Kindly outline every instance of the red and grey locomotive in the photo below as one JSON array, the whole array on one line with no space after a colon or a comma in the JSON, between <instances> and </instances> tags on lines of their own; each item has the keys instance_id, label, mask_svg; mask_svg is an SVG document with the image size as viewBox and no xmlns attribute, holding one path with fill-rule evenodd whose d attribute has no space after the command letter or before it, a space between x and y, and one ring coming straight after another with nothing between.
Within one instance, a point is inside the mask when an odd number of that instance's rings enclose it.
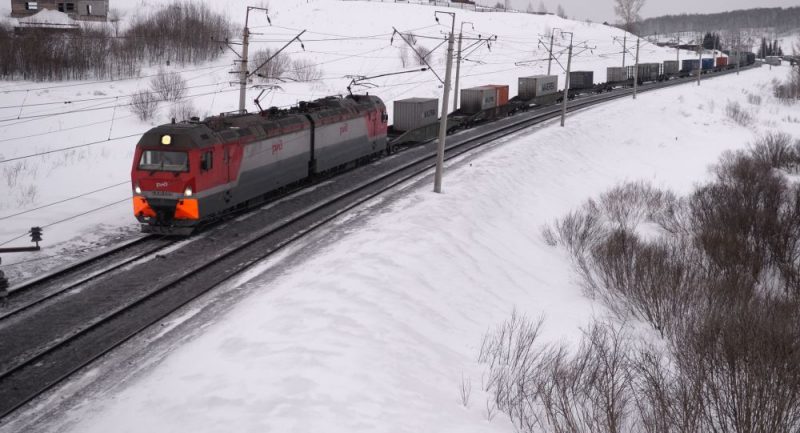
<instances>
[{"instance_id":1,"label":"red and grey locomotive","mask_svg":"<svg viewBox=\"0 0 800 433\"><path fill-rule=\"evenodd\" d=\"M207 119L161 125L145 133L137 145L132 170L134 212L144 232L183 235L191 234L201 223L217 218L234 209L245 207L267 194L288 185L368 159L387 150L387 117L385 105L380 98L370 95L353 95L345 97L327 97L284 110L270 109L259 113L214 116Z\"/></svg>"}]
</instances>

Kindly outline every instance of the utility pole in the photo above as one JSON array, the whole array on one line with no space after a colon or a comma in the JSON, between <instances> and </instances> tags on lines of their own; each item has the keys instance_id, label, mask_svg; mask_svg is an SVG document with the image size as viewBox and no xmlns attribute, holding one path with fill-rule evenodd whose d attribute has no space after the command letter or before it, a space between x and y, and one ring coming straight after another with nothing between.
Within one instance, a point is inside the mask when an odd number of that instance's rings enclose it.
<instances>
[{"instance_id":1,"label":"utility pole","mask_svg":"<svg viewBox=\"0 0 800 433\"><path fill-rule=\"evenodd\" d=\"M625 65L626 53L627 47L626 49L627 30L624 35L623 42L622 62L622 66L624 69Z\"/></svg>"},{"instance_id":2,"label":"utility pole","mask_svg":"<svg viewBox=\"0 0 800 433\"><path fill-rule=\"evenodd\" d=\"M262 10L268 13L268 9L258 7L248 6L247 8L245 24L242 35L242 53L240 62L239 81L240 88L239 103L239 111L242 115L246 113L245 105L248 74L248 62L249 40L249 15L251 10Z\"/></svg>"},{"instance_id":3,"label":"utility pole","mask_svg":"<svg viewBox=\"0 0 800 433\"><path fill-rule=\"evenodd\" d=\"M551 28L551 33L550 46L548 55L548 70L547 75L551 75L551 66L553 58L552 50L553 52L554 34L556 30L562 31L561 30L560 28L553 28L552 30Z\"/></svg>"},{"instance_id":4,"label":"utility pole","mask_svg":"<svg viewBox=\"0 0 800 433\"><path fill-rule=\"evenodd\" d=\"M640 40L637 36L636 52L634 72L634 77L633 98L635 101L637 93L638 87L638 74L639 58Z\"/></svg>"},{"instance_id":5,"label":"utility pole","mask_svg":"<svg viewBox=\"0 0 800 433\"><path fill-rule=\"evenodd\" d=\"M461 22L458 44L456 67L455 86L453 99L454 99L453 105L453 109L458 110L459 88L460 70L461 56L462 50L463 28L464 24L470 24L474 31L474 24L471 22Z\"/></svg>"},{"instance_id":6,"label":"utility pole","mask_svg":"<svg viewBox=\"0 0 800 433\"><path fill-rule=\"evenodd\" d=\"M451 15L452 24L450 33L448 39L448 44L446 68L444 84L444 93L442 101L442 109L440 122L438 146L437 147L437 155L434 184L434 192L441 193L442 189L443 164L445 148L445 143L447 128L447 118L451 76L453 59L454 39L455 13L449 12L436 11L435 16L439 13ZM439 21L438 16L435 21Z\"/></svg>"},{"instance_id":7,"label":"utility pole","mask_svg":"<svg viewBox=\"0 0 800 433\"><path fill-rule=\"evenodd\" d=\"M569 93L570 79L571 59L573 47L573 32L561 32L562 35L569 33L570 35L570 42L568 50L568 60L566 73L565 86L562 107L561 123L561 127L564 127L565 123L566 110Z\"/></svg>"},{"instance_id":8,"label":"utility pole","mask_svg":"<svg viewBox=\"0 0 800 433\"><path fill-rule=\"evenodd\" d=\"M679 70L681 69L680 60L680 33L678 33L676 49L676 60L678 64L678 68Z\"/></svg>"},{"instance_id":9,"label":"utility pole","mask_svg":"<svg viewBox=\"0 0 800 433\"><path fill-rule=\"evenodd\" d=\"M702 71L702 57L703 49L702 42L698 42L698 59L697 80L697 85L700 86L701 75ZM699 41L702 39L698 39Z\"/></svg>"},{"instance_id":10,"label":"utility pole","mask_svg":"<svg viewBox=\"0 0 800 433\"><path fill-rule=\"evenodd\" d=\"M741 37L740 33L738 36L737 34L736 45L736 55L735 59L736 63L737 75L739 75L740 69L740 60L739 62L740 55Z\"/></svg>"}]
</instances>

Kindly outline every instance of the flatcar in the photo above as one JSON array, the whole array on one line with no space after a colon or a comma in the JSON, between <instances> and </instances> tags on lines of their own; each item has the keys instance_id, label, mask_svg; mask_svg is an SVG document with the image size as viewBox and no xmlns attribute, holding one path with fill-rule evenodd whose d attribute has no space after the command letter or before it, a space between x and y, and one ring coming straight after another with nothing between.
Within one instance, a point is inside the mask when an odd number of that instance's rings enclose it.
<instances>
[{"instance_id":1,"label":"flatcar","mask_svg":"<svg viewBox=\"0 0 800 433\"><path fill-rule=\"evenodd\" d=\"M236 210L249 207L282 188L366 161L387 150L387 115L384 103L376 96L355 95L346 97L329 97L302 103L291 109L281 110L273 108L259 113L214 116L201 121L196 118L188 122L172 123L156 127L144 134L137 144L131 175L133 186L133 210L144 232L172 235L187 235L203 224Z\"/></svg>"}]
</instances>

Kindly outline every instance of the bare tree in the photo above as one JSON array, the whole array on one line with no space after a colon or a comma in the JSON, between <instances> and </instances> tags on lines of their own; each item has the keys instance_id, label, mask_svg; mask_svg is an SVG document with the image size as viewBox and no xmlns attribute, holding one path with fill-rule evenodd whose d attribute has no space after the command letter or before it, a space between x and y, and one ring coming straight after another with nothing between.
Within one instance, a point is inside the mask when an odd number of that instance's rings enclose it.
<instances>
[{"instance_id":1,"label":"bare tree","mask_svg":"<svg viewBox=\"0 0 800 433\"><path fill-rule=\"evenodd\" d=\"M540 1L540 3L537 12L541 14L547 13L548 11L543 1Z\"/></svg>"},{"instance_id":2,"label":"bare tree","mask_svg":"<svg viewBox=\"0 0 800 433\"><path fill-rule=\"evenodd\" d=\"M557 8L557 16L562 17L560 18L566 19L567 17L566 13L562 5L559 4Z\"/></svg>"},{"instance_id":3,"label":"bare tree","mask_svg":"<svg viewBox=\"0 0 800 433\"><path fill-rule=\"evenodd\" d=\"M635 25L641 18L639 13L641 9L645 4L645 0L615 0L615 4L614 9L616 14L621 20L625 30L629 32L633 32Z\"/></svg>"}]
</instances>

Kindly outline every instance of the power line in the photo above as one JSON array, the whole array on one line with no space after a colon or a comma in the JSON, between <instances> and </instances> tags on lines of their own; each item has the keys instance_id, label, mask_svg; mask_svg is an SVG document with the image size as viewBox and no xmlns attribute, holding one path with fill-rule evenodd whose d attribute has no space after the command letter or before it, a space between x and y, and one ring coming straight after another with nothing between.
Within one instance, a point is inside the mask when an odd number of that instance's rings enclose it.
<instances>
[{"instance_id":1,"label":"power line","mask_svg":"<svg viewBox=\"0 0 800 433\"><path fill-rule=\"evenodd\" d=\"M25 214L49 207L60 204L90 195L99 192L130 183L127 179L126 181L84 193L64 199L44 205L16 213L0 217L0 220L4 220Z\"/></svg>"},{"instance_id":2,"label":"power line","mask_svg":"<svg viewBox=\"0 0 800 433\"><path fill-rule=\"evenodd\" d=\"M125 139L140 136L146 131L140 132L124 136L103 140L62 148L17 157L0 160L0 164L8 163L14 161L55 153L94 145L104 143Z\"/></svg>"},{"instance_id":3,"label":"power line","mask_svg":"<svg viewBox=\"0 0 800 433\"><path fill-rule=\"evenodd\" d=\"M66 115L67 114L82 113L110 109L115 107L117 108L135 105L134 103L128 103L126 104L118 104L114 106L86 108L67 111L56 113L49 113L26 116L22 116L15 118L0 119L0 122L8 122L16 120L24 120L37 119L46 117ZM218 90L220 91L189 95L178 99L187 99L211 95L219 93L226 92L226 90ZM156 99L156 102L160 102L169 101L170 99L166 98ZM196 87L207 87L212 85L202 85ZM214 85L218 85L221 83L215 83Z\"/></svg>"},{"instance_id":4,"label":"power line","mask_svg":"<svg viewBox=\"0 0 800 433\"><path fill-rule=\"evenodd\" d=\"M126 202L131 199L127 196L125 199L117 201L83 212L79 214L75 215L53 222L40 226L42 228L46 228L54 226L98 211L106 209L124 202ZM0 246L5 245L22 238L28 235L28 232L14 238L8 240L0 244Z\"/></svg>"},{"instance_id":5,"label":"power line","mask_svg":"<svg viewBox=\"0 0 800 433\"><path fill-rule=\"evenodd\" d=\"M0 106L0 109L4 109L21 108L42 106L55 105L64 105L105 100L113 100L123 98L132 98L136 93L116 96L106 96L73 100L54 101L38 103L4 106ZM193 89L209 87L218 85L221 83L213 83L209 84L186 86L181 88L182 91ZM13 120L24 119L25 117L0 119L0 122ZM67 111L66 115L73 111ZM54 115L53 113L49 113L47 114Z\"/></svg>"},{"instance_id":6,"label":"power line","mask_svg":"<svg viewBox=\"0 0 800 433\"><path fill-rule=\"evenodd\" d=\"M143 75L132 77L95 81L91 81L58 85L33 88L2 90L0 92L5 93L14 93L32 91L50 90L60 88L81 86L90 85L95 85L103 83L111 83L115 82L137 80L154 77L159 75L159 73L154 73L156 74ZM213 69L217 68L230 67L229 63L223 66L217 65L183 70L175 72L190 72Z\"/></svg>"}]
</instances>

